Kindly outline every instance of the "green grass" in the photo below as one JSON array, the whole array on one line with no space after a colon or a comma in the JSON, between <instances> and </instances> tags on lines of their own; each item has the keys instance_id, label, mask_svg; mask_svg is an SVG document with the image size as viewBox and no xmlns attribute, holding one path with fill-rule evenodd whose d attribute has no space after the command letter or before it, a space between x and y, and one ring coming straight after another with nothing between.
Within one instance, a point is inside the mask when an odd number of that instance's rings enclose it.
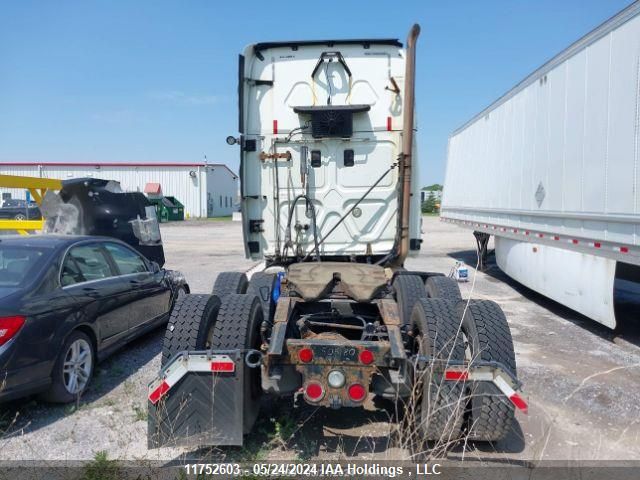
<instances>
[{"instance_id":1,"label":"green grass","mask_svg":"<svg viewBox=\"0 0 640 480\"><path fill-rule=\"evenodd\" d=\"M108 459L106 451L99 451L95 453L94 458L85 468L84 476L83 478L87 480L117 480L121 478L118 465L117 465L116 461Z\"/></svg>"},{"instance_id":2,"label":"green grass","mask_svg":"<svg viewBox=\"0 0 640 480\"><path fill-rule=\"evenodd\" d=\"M145 408L138 405L133 405L132 407L134 414L135 421L145 421L147 418L147 413Z\"/></svg>"},{"instance_id":3,"label":"green grass","mask_svg":"<svg viewBox=\"0 0 640 480\"><path fill-rule=\"evenodd\" d=\"M230 215L228 216L214 217L206 218L207 221L219 222L222 221L230 221L232 220L232 216Z\"/></svg>"},{"instance_id":4,"label":"green grass","mask_svg":"<svg viewBox=\"0 0 640 480\"><path fill-rule=\"evenodd\" d=\"M427 213L423 212L422 215L423 216L425 216L436 217L440 215L438 212Z\"/></svg>"}]
</instances>

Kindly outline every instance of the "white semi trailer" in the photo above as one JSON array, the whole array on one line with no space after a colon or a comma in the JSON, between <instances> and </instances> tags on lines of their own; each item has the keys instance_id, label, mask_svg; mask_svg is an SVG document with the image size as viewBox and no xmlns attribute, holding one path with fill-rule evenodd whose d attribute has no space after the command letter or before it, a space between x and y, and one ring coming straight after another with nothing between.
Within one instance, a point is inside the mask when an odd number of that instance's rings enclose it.
<instances>
[{"instance_id":1,"label":"white semi trailer","mask_svg":"<svg viewBox=\"0 0 640 480\"><path fill-rule=\"evenodd\" d=\"M616 305L614 301L614 285L625 285L632 292L640 280L640 63L640 3L636 2L592 31L542 66L452 134L449 140L442 219L475 230L480 250L484 250L490 235L495 235L496 262L503 271L521 283L611 328L616 327Z\"/></svg>"}]
</instances>

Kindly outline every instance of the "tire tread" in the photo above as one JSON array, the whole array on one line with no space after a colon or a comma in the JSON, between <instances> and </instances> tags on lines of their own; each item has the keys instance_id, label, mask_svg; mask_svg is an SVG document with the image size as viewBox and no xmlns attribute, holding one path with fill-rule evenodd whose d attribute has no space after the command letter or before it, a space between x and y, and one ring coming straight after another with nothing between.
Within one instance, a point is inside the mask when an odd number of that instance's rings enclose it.
<instances>
[{"instance_id":1,"label":"tire tread","mask_svg":"<svg viewBox=\"0 0 640 480\"><path fill-rule=\"evenodd\" d=\"M232 272L221 272L217 276L212 289L212 294L216 295L221 298L222 298L230 294L242 294L246 293L248 285L248 280L246 274L242 272L230 271Z\"/></svg>"},{"instance_id":2,"label":"tire tread","mask_svg":"<svg viewBox=\"0 0 640 480\"><path fill-rule=\"evenodd\" d=\"M461 292L457 283L455 280L449 277L441 276L431 276L425 281L425 286L427 294L430 298L440 298L451 301L457 301L462 300Z\"/></svg>"},{"instance_id":3,"label":"tire tread","mask_svg":"<svg viewBox=\"0 0 640 480\"><path fill-rule=\"evenodd\" d=\"M200 350L205 348L207 330L210 328L211 322L215 322L215 317L220 305L220 300L217 296L208 294L186 294L176 302L172 310L163 341L161 364L163 366L176 354L181 351Z\"/></svg>"},{"instance_id":4,"label":"tire tread","mask_svg":"<svg viewBox=\"0 0 640 480\"><path fill-rule=\"evenodd\" d=\"M493 301L485 300L470 300L467 307L467 302L463 301L458 304L458 310L461 317L466 307L465 322L473 321L476 327L479 347L479 352L474 352L474 356L484 361L495 361L504 365L513 375L517 374L513 341L507 320L500 306ZM469 439L483 441L498 441L504 438L510 431L514 418L514 407L494 385L485 382L476 386L471 395L471 414L469 420Z\"/></svg>"},{"instance_id":5,"label":"tire tread","mask_svg":"<svg viewBox=\"0 0 640 480\"><path fill-rule=\"evenodd\" d=\"M396 301L398 305L402 324L409 324L413 310L418 300L423 299L428 299L424 282L419 275L397 275L393 281L393 285L395 292Z\"/></svg>"}]
</instances>

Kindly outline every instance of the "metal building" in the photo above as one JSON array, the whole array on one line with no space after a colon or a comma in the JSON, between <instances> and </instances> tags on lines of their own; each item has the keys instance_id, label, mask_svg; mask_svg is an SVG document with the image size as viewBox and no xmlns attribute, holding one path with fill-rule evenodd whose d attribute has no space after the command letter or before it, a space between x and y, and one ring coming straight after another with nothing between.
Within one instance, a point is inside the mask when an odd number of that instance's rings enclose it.
<instances>
[{"instance_id":1,"label":"metal building","mask_svg":"<svg viewBox=\"0 0 640 480\"><path fill-rule=\"evenodd\" d=\"M73 178L90 177L118 181L125 191L144 191L146 183L157 183L161 185L163 194L176 197L185 206L185 216L194 217L214 217L231 215L238 202L237 196L238 188L238 176L224 164L186 163L51 163L23 162L7 163L0 163L0 174L28 176L65 180ZM0 189L1 194L10 194L12 198L26 198L26 192L22 190Z\"/></svg>"}]
</instances>

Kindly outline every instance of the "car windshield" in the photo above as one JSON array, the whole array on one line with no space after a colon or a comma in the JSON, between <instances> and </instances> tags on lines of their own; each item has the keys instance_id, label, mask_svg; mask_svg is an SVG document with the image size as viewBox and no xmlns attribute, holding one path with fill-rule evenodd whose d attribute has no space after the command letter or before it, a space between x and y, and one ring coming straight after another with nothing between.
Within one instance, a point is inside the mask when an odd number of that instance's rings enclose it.
<instances>
[{"instance_id":1,"label":"car windshield","mask_svg":"<svg viewBox=\"0 0 640 480\"><path fill-rule=\"evenodd\" d=\"M45 255L45 250L40 248L15 246L0 245L0 287L16 287L20 286L29 279L32 272L39 264Z\"/></svg>"}]
</instances>

